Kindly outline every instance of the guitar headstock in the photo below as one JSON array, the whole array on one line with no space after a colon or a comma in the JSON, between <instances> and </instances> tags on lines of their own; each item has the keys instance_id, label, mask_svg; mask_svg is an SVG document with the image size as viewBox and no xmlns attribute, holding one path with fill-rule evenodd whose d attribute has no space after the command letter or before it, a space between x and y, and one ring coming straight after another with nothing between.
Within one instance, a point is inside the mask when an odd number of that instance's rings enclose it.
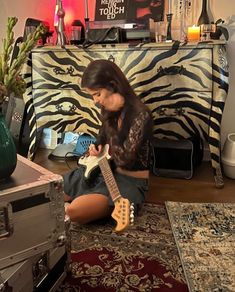
<instances>
[{"instance_id":1,"label":"guitar headstock","mask_svg":"<svg viewBox=\"0 0 235 292\"><path fill-rule=\"evenodd\" d=\"M134 208L133 204L130 204L129 200L122 197L120 197L114 202L115 206L115 207L112 213L112 217L114 218L117 223L115 230L116 232L120 232L127 228L130 224L130 223L133 224L134 218Z\"/></svg>"}]
</instances>

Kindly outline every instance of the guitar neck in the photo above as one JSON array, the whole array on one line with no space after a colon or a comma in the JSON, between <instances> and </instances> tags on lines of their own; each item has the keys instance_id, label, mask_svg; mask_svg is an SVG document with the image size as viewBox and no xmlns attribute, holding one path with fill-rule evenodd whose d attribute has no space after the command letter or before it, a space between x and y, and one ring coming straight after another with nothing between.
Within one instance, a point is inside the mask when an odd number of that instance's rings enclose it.
<instances>
[{"instance_id":1,"label":"guitar neck","mask_svg":"<svg viewBox=\"0 0 235 292\"><path fill-rule=\"evenodd\" d=\"M111 169L108 161L106 157L103 157L98 163L104 178L106 184L111 196L113 201L114 201L121 196L117 185Z\"/></svg>"}]
</instances>

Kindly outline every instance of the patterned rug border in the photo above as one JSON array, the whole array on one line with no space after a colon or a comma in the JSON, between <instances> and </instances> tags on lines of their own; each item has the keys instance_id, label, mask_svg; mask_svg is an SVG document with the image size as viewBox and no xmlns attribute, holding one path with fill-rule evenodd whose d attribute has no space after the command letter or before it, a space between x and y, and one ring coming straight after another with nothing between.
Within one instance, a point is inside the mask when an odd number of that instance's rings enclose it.
<instances>
[{"instance_id":1,"label":"patterned rug border","mask_svg":"<svg viewBox=\"0 0 235 292\"><path fill-rule=\"evenodd\" d=\"M165 203L179 255L183 268L186 280L190 291L195 292L201 291L206 292L216 291L225 292L235 292L235 204L229 203L195 203L175 202L169 201ZM220 219L220 224L217 223Z\"/></svg>"},{"instance_id":2,"label":"patterned rug border","mask_svg":"<svg viewBox=\"0 0 235 292\"><path fill-rule=\"evenodd\" d=\"M189 291L190 292L192 292L191 288L191 284L189 280L189 278L186 272L186 268L184 263L181 251L178 240L177 239L172 225L173 225L172 221L172 217L170 213L171 212L169 208L169 204L173 202L168 201L166 202L165 203L166 208L168 215L168 216L172 229L173 235L176 245L178 252L179 257L182 265L185 278Z\"/></svg>"}]
</instances>

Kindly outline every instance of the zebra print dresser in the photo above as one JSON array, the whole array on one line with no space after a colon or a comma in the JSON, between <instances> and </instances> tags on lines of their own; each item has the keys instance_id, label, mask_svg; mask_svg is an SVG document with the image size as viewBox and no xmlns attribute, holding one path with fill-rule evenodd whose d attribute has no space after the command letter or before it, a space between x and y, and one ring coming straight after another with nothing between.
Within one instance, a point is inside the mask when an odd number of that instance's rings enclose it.
<instances>
[{"instance_id":1,"label":"zebra print dresser","mask_svg":"<svg viewBox=\"0 0 235 292\"><path fill-rule=\"evenodd\" d=\"M32 64L29 60L28 66L25 70L24 77L27 81L27 90L24 97L30 119L30 138L29 159L34 156L37 133L44 128L52 128L58 132L71 131L83 132L96 135L100 126L99 111L94 105L90 97L81 91L80 84L82 73L90 61L101 58L111 60L117 63L127 77L134 90L151 109L154 119L154 135L159 138L179 139L186 138L196 135L208 142L211 155L211 161L217 187L223 187L220 160L220 136L221 120L228 89L228 68L225 43L220 41L211 43L200 43L196 45L154 44L156 43L134 45L130 44L102 45L94 45L86 49L74 46L59 47L57 46L36 48L32 53Z\"/></svg>"}]
</instances>

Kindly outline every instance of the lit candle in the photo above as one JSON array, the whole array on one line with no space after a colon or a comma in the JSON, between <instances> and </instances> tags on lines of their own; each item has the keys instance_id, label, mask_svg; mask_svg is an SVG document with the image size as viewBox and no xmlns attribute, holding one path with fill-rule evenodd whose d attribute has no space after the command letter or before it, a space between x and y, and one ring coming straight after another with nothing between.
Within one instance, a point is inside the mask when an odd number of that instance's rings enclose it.
<instances>
[{"instance_id":1,"label":"lit candle","mask_svg":"<svg viewBox=\"0 0 235 292\"><path fill-rule=\"evenodd\" d=\"M187 32L188 41L199 41L200 39L200 27L198 26L193 25L192 27L188 27L188 34Z\"/></svg>"}]
</instances>

